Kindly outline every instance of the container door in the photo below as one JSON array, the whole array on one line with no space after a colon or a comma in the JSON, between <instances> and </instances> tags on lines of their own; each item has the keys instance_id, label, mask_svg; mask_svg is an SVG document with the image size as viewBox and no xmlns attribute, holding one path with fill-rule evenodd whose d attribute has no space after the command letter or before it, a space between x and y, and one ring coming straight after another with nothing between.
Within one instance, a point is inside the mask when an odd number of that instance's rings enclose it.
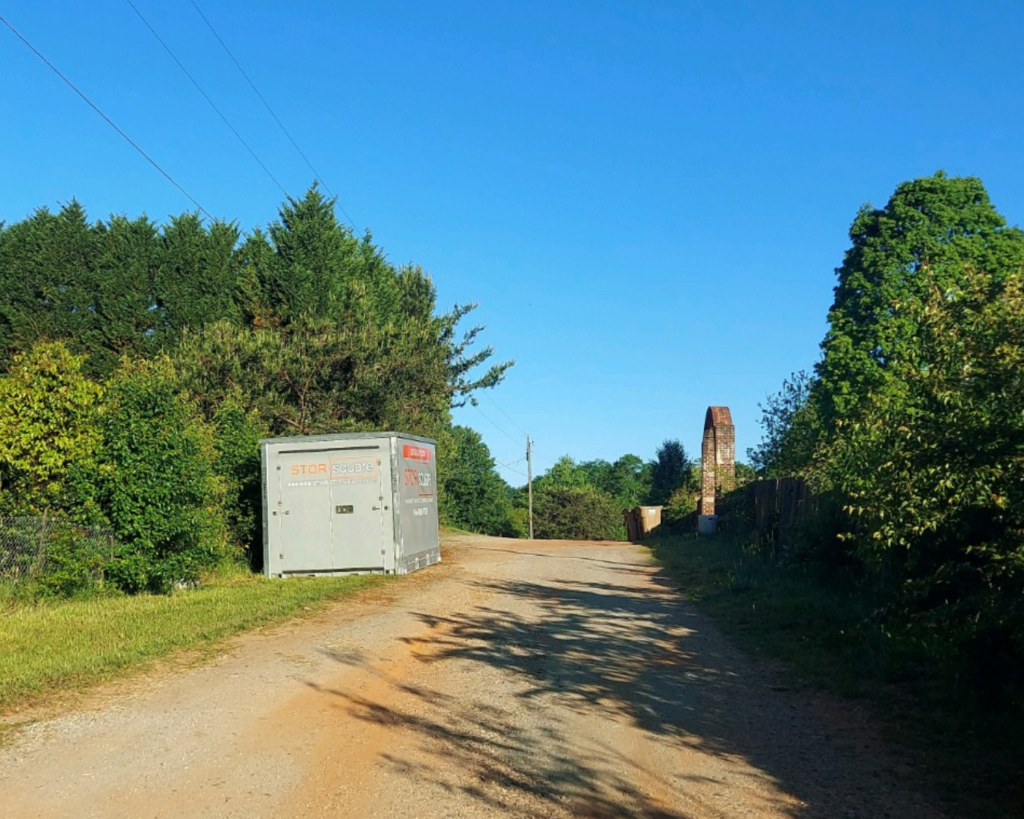
<instances>
[{"instance_id":1,"label":"container door","mask_svg":"<svg viewBox=\"0 0 1024 819\"><path fill-rule=\"evenodd\" d=\"M380 450L376 447L363 453L347 450L333 453L331 458L332 554L335 571L383 571L385 566L384 545L384 514L390 514L390 499L384 498Z\"/></svg>"},{"instance_id":2,"label":"container door","mask_svg":"<svg viewBox=\"0 0 1024 819\"><path fill-rule=\"evenodd\" d=\"M331 489L325 452L281 451L278 458L279 494L280 502L276 510L280 528L280 539L274 548L279 549L282 573L296 572L311 573L333 571L332 542L332 518L330 514Z\"/></svg>"}]
</instances>

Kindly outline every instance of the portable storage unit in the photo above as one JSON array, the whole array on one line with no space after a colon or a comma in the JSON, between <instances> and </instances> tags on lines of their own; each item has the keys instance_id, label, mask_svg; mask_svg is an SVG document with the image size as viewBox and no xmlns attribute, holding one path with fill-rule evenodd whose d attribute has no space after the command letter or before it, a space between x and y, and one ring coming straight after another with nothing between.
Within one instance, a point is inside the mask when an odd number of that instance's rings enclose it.
<instances>
[{"instance_id":1,"label":"portable storage unit","mask_svg":"<svg viewBox=\"0 0 1024 819\"><path fill-rule=\"evenodd\" d=\"M269 577L362 573L405 573L440 562L436 484L436 448L433 440L394 432L381 432L261 439L264 539L264 573Z\"/></svg>"},{"instance_id":2,"label":"portable storage unit","mask_svg":"<svg viewBox=\"0 0 1024 819\"><path fill-rule=\"evenodd\" d=\"M623 515L629 541L635 543L640 542L660 527L663 507L659 506L639 506L624 511Z\"/></svg>"}]
</instances>

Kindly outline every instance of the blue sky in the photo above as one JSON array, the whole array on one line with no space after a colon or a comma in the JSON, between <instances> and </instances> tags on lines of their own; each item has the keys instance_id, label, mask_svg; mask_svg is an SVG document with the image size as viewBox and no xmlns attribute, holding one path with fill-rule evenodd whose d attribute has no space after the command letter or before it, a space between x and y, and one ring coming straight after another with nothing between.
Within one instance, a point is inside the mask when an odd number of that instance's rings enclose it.
<instances>
[{"instance_id":1,"label":"blue sky","mask_svg":"<svg viewBox=\"0 0 1024 819\"><path fill-rule=\"evenodd\" d=\"M510 482L522 483L523 429L537 439L535 471L544 471L560 454L613 460L628 451L650 459L661 440L677 437L696 456L707 405L731 406L741 453L760 439L758 405L792 371L814 365L850 223L861 203L883 204L900 181L936 172L979 176L1011 225L1024 222L1024 4L1017 2L655 2L651 1L373 2L196 0L359 229L368 227L394 262L416 261L433 275L443 306L472 300L497 357L517 360L505 383L455 417L481 432ZM251 229L274 219L284 195L202 98L124 0L76 3L35 0L0 12L210 212ZM193 205L138 155L5 28L0 27L0 167L3 175L0 220L14 221L77 197L95 219L117 212L163 220ZM252 92L188 0L132 0L290 195L301 195L314 176Z\"/></svg>"}]
</instances>

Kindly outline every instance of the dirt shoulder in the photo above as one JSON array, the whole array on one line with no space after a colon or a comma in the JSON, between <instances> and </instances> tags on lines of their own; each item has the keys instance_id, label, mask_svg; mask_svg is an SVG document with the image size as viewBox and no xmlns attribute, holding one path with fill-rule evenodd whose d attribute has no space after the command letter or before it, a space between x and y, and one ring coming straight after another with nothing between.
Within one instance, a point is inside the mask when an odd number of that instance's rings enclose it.
<instances>
[{"instance_id":1,"label":"dirt shoulder","mask_svg":"<svg viewBox=\"0 0 1024 819\"><path fill-rule=\"evenodd\" d=\"M643 817L705 819L734 816L935 818L941 816L855 711L831 708L779 687L771 669L746 660L686 603L640 548L624 544L586 544L452 537L446 563L332 608L315 618L232 640L225 655L203 666L155 673L96 693L85 708L35 723L0 754L0 815L15 817L282 817L305 816L472 817Z\"/></svg>"}]
</instances>

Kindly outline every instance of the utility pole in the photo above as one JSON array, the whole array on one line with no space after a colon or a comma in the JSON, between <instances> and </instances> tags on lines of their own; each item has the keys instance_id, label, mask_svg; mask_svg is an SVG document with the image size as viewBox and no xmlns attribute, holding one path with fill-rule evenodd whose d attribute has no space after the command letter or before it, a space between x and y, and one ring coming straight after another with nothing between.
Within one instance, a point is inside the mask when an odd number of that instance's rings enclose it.
<instances>
[{"instance_id":1,"label":"utility pole","mask_svg":"<svg viewBox=\"0 0 1024 819\"><path fill-rule=\"evenodd\" d=\"M526 435L526 455L528 470L528 492L529 526L529 537L531 541L534 537L533 514L532 468L532 447L529 435Z\"/></svg>"}]
</instances>

